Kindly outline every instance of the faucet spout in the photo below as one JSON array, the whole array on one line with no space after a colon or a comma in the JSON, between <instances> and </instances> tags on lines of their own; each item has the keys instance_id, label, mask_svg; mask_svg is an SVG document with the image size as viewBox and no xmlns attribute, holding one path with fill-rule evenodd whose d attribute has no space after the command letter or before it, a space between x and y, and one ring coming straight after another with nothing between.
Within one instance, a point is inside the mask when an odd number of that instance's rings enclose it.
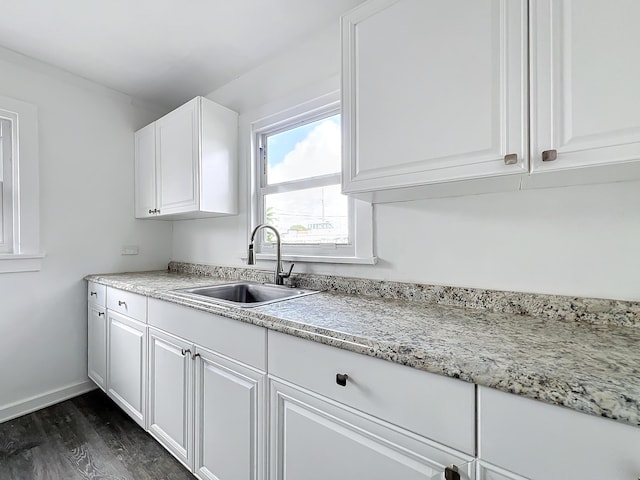
<instances>
[{"instance_id":1,"label":"faucet spout","mask_svg":"<svg viewBox=\"0 0 640 480\"><path fill-rule=\"evenodd\" d=\"M276 263L274 279L274 283L277 285L284 285L284 278L289 278L293 269L294 264L292 264L287 274L285 273L282 266L281 257L281 239L280 234L276 228L268 224L258 224L251 233L248 250L247 265L255 265L254 242L257 232L263 229L269 229L275 234L277 243Z\"/></svg>"}]
</instances>

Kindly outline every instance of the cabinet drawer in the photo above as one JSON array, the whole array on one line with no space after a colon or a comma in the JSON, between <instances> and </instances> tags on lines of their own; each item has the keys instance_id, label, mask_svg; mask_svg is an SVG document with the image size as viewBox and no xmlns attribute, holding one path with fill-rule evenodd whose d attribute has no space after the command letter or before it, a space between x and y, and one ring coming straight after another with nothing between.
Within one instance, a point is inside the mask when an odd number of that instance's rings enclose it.
<instances>
[{"instance_id":1,"label":"cabinet drawer","mask_svg":"<svg viewBox=\"0 0 640 480\"><path fill-rule=\"evenodd\" d=\"M147 315L147 297L117 289L111 287L107 287L107 307L108 309L128 316L139 321L146 323Z\"/></svg>"},{"instance_id":2,"label":"cabinet drawer","mask_svg":"<svg viewBox=\"0 0 640 480\"><path fill-rule=\"evenodd\" d=\"M475 479L473 456L458 452L448 447L416 435L401 428L317 395L271 379L269 383L270 391L270 413L271 439L269 451L270 459L270 480L307 480L311 479L350 480L416 480L445 479L443 473L446 467L454 465L458 467L463 480Z\"/></svg>"},{"instance_id":3,"label":"cabinet drawer","mask_svg":"<svg viewBox=\"0 0 640 480\"><path fill-rule=\"evenodd\" d=\"M276 332L268 331L268 373L387 421L465 453L473 454L475 449L475 385L450 378L432 374L401 365ZM337 374L348 374L346 385L342 386L337 383Z\"/></svg>"},{"instance_id":4,"label":"cabinet drawer","mask_svg":"<svg viewBox=\"0 0 640 480\"><path fill-rule=\"evenodd\" d=\"M557 480L585 478L594 479L637 479L640 475L640 428L605 419L488 388L479 387L479 455L482 460L498 465L532 480Z\"/></svg>"},{"instance_id":5,"label":"cabinet drawer","mask_svg":"<svg viewBox=\"0 0 640 480\"><path fill-rule=\"evenodd\" d=\"M88 301L100 306L106 306L106 286L94 282L88 281L88 289L87 293L88 297Z\"/></svg>"},{"instance_id":6,"label":"cabinet drawer","mask_svg":"<svg viewBox=\"0 0 640 480\"><path fill-rule=\"evenodd\" d=\"M234 320L210 313L204 312L161 300L149 298L149 324L160 329L218 353L264 371L266 370L266 332L264 328Z\"/></svg>"}]
</instances>

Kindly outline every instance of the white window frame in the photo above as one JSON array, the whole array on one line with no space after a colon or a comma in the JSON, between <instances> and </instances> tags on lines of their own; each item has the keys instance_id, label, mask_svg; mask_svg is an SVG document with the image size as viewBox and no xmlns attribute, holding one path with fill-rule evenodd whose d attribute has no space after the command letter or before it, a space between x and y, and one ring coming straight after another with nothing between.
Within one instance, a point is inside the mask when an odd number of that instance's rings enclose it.
<instances>
[{"instance_id":1,"label":"white window frame","mask_svg":"<svg viewBox=\"0 0 640 480\"><path fill-rule=\"evenodd\" d=\"M261 143L265 136L288 130L298 125L302 125L340 113L340 91L336 91L293 106L250 123L251 137L252 180L251 199L250 231L257 225L264 222L264 195L291 191L293 186L304 184L306 188L328 185L341 184L339 173L327 175L304 181L297 180L280 184L266 185L262 167ZM373 253L372 204L349 197L349 244L282 244L282 259L289 261L302 262L375 264L377 260ZM254 247L257 260L274 260L276 256L276 245L262 242L262 234L256 240Z\"/></svg>"},{"instance_id":2,"label":"white window frame","mask_svg":"<svg viewBox=\"0 0 640 480\"><path fill-rule=\"evenodd\" d=\"M12 123L11 132L12 137L11 148L11 179L4 178L3 182L10 183L11 198L10 215L12 223L11 237L0 252L0 273L35 271L41 270L43 255L40 248L39 183L39 165L37 109L34 105L11 98L0 96L0 117L8 120Z\"/></svg>"}]
</instances>

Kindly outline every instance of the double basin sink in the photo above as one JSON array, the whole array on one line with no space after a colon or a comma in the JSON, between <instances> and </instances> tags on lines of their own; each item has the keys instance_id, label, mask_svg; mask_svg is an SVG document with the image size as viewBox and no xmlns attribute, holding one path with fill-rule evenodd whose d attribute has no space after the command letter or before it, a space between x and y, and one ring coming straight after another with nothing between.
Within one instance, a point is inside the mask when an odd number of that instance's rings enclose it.
<instances>
[{"instance_id":1,"label":"double basin sink","mask_svg":"<svg viewBox=\"0 0 640 480\"><path fill-rule=\"evenodd\" d=\"M269 284L264 284L249 282L236 282L234 283L200 287L175 290L174 293L186 295L225 305L232 305L238 307L255 307L272 303L293 299L319 292L316 291Z\"/></svg>"}]
</instances>

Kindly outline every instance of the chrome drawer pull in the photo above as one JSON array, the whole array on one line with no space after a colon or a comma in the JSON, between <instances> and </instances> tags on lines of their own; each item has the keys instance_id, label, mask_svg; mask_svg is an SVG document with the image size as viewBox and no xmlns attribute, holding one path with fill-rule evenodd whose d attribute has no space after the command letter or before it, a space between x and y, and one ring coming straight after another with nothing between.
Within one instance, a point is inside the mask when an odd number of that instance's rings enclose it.
<instances>
[{"instance_id":1,"label":"chrome drawer pull","mask_svg":"<svg viewBox=\"0 0 640 480\"><path fill-rule=\"evenodd\" d=\"M118 306L125 306L126 309L127 305L125 301L118 301Z\"/></svg>"},{"instance_id":2,"label":"chrome drawer pull","mask_svg":"<svg viewBox=\"0 0 640 480\"><path fill-rule=\"evenodd\" d=\"M336 374L336 383L341 386L346 386L348 378L348 375L346 374Z\"/></svg>"},{"instance_id":3,"label":"chrome drawer pull","mask_svg":"<svg viewBox=\"0 0 640 480\"><path fill-rule=\"evenodd\" d=\"M90 291L90 296L94 296L94 294L97 298L97 292L92 291L91 293Z\"/></svg>"}]
</instances>

